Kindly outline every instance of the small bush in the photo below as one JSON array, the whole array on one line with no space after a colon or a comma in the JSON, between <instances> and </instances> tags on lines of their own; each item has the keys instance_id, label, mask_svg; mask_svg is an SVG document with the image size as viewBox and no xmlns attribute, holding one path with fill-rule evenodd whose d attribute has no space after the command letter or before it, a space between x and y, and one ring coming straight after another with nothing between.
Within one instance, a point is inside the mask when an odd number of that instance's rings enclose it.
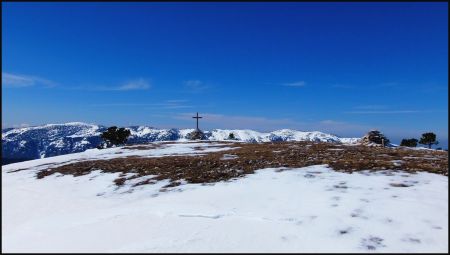
<instances>
[{"instance_id":1,"label":"small bush","mask_svg":"<svg viewBox=\"0 0 450 255\"><path fill-rule=\"evenodd\" d=\"M416 147L417 145L418 140L414 138L410 138L412 139L402 139L400 146L412 147Z\"/></svg>"},{"instance_id":2,"label":"small bush","mask_svg":"<svg viewBox=\"0 0 450 255\"><path fill-rule=\"evenodd\" d=\"M236 139L234 135L234 133L230 133L228 137L228 139L232 140Z\"/></svg>"},{"instance_id":3,"label":"small bush","mask_svg":"<svg viewBox=\"0 0 450 255\"><path fill-rule=\"evenodd\" d=\"M131 134L130 130L123 128L117 128L116 126L112 126L107 129L107 131L103 132L100 137L104 140L108 148L112 145L116 145L125 144L128 138Z\"/></svg>"}]
</instances>

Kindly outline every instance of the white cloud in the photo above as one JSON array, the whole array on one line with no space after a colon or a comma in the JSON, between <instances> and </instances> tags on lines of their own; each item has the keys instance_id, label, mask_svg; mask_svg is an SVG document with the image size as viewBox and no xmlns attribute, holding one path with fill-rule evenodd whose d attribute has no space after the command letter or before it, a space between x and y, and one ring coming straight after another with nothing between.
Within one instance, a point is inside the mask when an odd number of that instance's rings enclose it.
<instances>
[{"instance_id":1,"label":"white cloud","mask_svg":"<svg viewBox=\"0 0 450 255\"><path fill-rule=\"evenodd\" d=\"M306 83L305 81L299 81L291 83L286 83L282 84L283 86L294 87L303 87L307 84Z\"/></svg>"},{"instance_id":2,"label":"white cloud","mask_svg":"<svg viewBox=\"0 0 450 255\"><path fill-rule=\"evenodd\" d=\"M167 100L163 103L159 103L155 104L154 103L152 109L178 109L193 108L193 106L186 104L187 100Z\"/></svg>"},{"instance_id":3,"label":"white cloud","mask_svg":"<svg viewBox=\"0 0 450 255\"><path fill-rule=\"evenodd\" d=\"M196 93L202 92L211 87L207 85L203 82L199 80L187 80L189 81L184 81L184 86L189 92Z\"/></svg>"},{"instance_id":4,"label":"white cloud","mask_svg":"<svg viewBox=\"0 0 450 255\"><path fill-rule=\"evenodd\" d=\"M187 100L181 99L178 99L174 100L166 100L166 102L171 103L181 103L189 101Z\"/></svg>"},{"instance_id":5,"label":"white cloud","mask_svg":"<svg viewBox=\"0 0 450 255\"><path fill-rule=\"evenodd\" d=\"M345 84L334 84L330 86L333 88L348 89L353 89L357 88L357 86Z\"/></svg>"},{"instance_id":6,"label":"white cloud","mask_svg":"<svg viewBox=\"0 0 450 255\"><path fill-rule=\"evenodd\" d=\"M385 109L389 108L385 105L360 105L362 106L358 106L354 107L354 109L363 110L378 110Z\"/></svg>"},{"instance_id":7,"label":"white cloud","mask_svg":"<svg viewBox=\"0 0 450 255\"><path fill-rule=\"evenodd\" d=\"M193 106L187 105L178 105L168 104L164 106L162 106L162 108L167 109L178 109L193 108Z\"/></svg>"},{"instance_id":8,"label":"white cloud","mask_svg":"<svg viewBox=\"0 0 450 255\"><path fill-rule=\"evenodd\" d=\"M147 90L151 88L152 87L149 81L145 79L141 78L138 79L129 81L119 86L115 85L114 86L94 85L96 84L90 85L86 85L71 87L66 87L66 89L82 90L91 91L126 91L143 90Z\"/></svg>"},{"instance_id":9,"label":"white cloud","mask_svg":"<svg viewBox=\"0 0 450 255\"><path fill-rule=\"evenodd\" d=\"M10 73L2 72L2 87L19 88L28 87L32 86L39 85L47 87L51 87L56 86L56 83L52 81L35 76L27 75L12 74Z\"/></svg>"},{"instance_id":10,"label":"white cloud","mask_svg":"<svg viewBox=\"0 0 450 255\"><path fill-rule=\"evenodd\" d=\"M126 91L129 90L146 90L150 88L151 86L149 82L141 78L136 80L130 81L123 85L115 88L112 88L112 90Z\"/></svg>"},{"instance_id":11,"label":"white cloud","mask_svg":"<svg viewBox=\"0 0 450 255\"><path fill-rule=\"evenodd\" d=\"M418 113L422 113L431 112L431 111L412 110L391 110L381 111L377 111L373 110L375 111L348 111L343 113L354 114L403 114Z\"/></svg>"},{"instance_id":12,"label":"white cloud","mask_svg":"<svg viewBox=\"0 0 450 255\"><path fill-rule=\"evenodd\" d=\"M92 104L89 106L100 107L115 107L113 106L121 107L125 106L135 107L148 106L152 106L155 104L141 103L102 103L100 104Z\"/></svg>"},{"instance_id":13,"label":"white cloud","mask_svg":"<svg viewBox=\"0 0 450 255\"><path fill-rule=\"evenodd\" d=\"M185 102L189 102L186 100L167 100L161 103L108 103L92 104L89 106L98 107L146 107L146 109L175 109L192 108L193 106L185 104Z\"/></svg>"},{"instance_id":14,"label":"white cloud","mask_svg":"<svg viewBox=\"0 0 450 255\"><path fill-rule=\"evenodd\" d=\"M28 77L24 76L15 75L7 73L2 73L2 86L19 87L26 87L31 86L35 84L34 80Z\"/></svg>"},{"instance_id":15,"label":"white cloud","mask_svg":"<svg viewBox=\"0 0 450 255\"><path fill-rule=\"evenodd\" d=\"M332 84L329 86L333 88L344 89L348 89L365 90L384 89L396 89L401 88L401 84L397 82L381 82L383 83L373 84L362 83L360 84L342 84L340 83Z\"/></svg>"}]
</instances>

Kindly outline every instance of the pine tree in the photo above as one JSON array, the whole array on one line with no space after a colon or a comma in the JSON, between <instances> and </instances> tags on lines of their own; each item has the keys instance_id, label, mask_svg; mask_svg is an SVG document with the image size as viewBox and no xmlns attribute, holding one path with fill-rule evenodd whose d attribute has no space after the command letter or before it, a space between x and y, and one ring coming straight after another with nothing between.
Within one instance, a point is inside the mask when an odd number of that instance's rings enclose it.
<instances>
[{"instance_id":1,"label":"pine tree","mask_svg":"<svg viewBox=\"0 0 450 255\"><path fill-rule=\"evenodd\" d=\"M107 131L103 132L100 137L105 141L108 147L112 145L116 145L125 144L128 138L131 134L130 130L123 128L119 128L119 130L116 126L112 126L107 129Z\"/></svg>"},{"instance_id":2,"label":"pine tree","mask_svg":"<svg viewBox=\"0 0 450 255\"><path fill-rule=\"evenodd\" d=\"M234 140L235 138L234 133L230 133L228 137L229 140Z\"/></svg>"},{"instance_id":3,"label":"pine tree","mask_svg":"<svg viewBox=\"0 0 450 255\"><path fill-rule=\"evenodd\" d=\"M363 141L365 141L369 143L382 144L384 144L384 146L388 145L390 142L390 141L384 134L377 130L372 130L368 132L364 138L363 136Z\"/></svg>"},{"instance_id":4,"label":"pine tree","mask_svg":"<svg viewBox=\"0 0 450 255\"><path fill-rule=\"evenodd\" d=\"M412 147L416 147L417 145L418 140L414 138L410 138L412 139L402 139L400 146Z\"/></svg>"},{"instance_id":5,"label":"pine tree","mask_svg":"<svg viewBox=\"0 0 450 255\"><path fill-rule=\"evenodd\" d=\"M428 145L428 146L430 149L432 145L437 145L439 143L436 139L436 134L435 134L431 132L427 132L429 133L424 133L420 139L419 143L421 144Z\"/></svg>"}]
</instances>

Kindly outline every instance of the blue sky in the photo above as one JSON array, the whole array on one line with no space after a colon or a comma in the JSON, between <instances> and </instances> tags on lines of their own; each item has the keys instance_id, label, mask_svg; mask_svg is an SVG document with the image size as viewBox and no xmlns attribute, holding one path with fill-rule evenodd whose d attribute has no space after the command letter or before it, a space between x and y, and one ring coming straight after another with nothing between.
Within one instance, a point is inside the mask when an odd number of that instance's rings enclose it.
<instances>
[{"instance_id":1,"label":"blue sky","mask_svg":"<svg viewBox=\"0 0 450 255\"><path fill-rule=\"evenodd\" d=\"M2 127L78 121L108 125L149 125L162 128L171 127L181 128L194 127L195 121L190 116L197 111L204 116L200 123L200 128L244 128L266 131L284 128L325 131L343 136L361 136L372 128L377 128L395 140L404 137L418 137L423 132L434 131L442 141L447 139L448 127L448 3L197 3L2 3Z\"/></svg>"}]
</instances>

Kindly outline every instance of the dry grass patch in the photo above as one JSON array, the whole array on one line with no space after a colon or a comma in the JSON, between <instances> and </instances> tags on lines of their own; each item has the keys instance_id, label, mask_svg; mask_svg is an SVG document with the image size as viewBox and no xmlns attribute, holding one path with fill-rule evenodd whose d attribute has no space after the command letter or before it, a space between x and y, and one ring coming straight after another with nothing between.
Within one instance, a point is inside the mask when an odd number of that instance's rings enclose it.
<instances>
[{"instance_id":1,"label":"dry grass patch","mask_svg":"<svg viewBox=\"0 0 450 255\"><path fill-rule=\"evenodd\" d=\"M212 152L203 155L189 156L174 156L147 158L139 157L124 157L105 160L93 160L73 163L40 171L37 175L38 179L54 173L69 174L76 176L84 175L96 170L112 173L135 173L130 177L120 177L114 181L119 186L132 179L150 175L157 176L133 185L135 186L155 183L155 181L165 179L171 180L170 186L179 186L181 179L191 183L208 183L228 180L252 173L257 169L282 167L289 168L296 168L320 164L327 164L335 170L349 173L362 170L370 170L374 171L387 170L424 171L448 176L448 153L442 151L416 150L397 148L370 147L361 145L355 146L350 146L327 143L305 142L275 142L273 143L228 143L227 146L235 147L232 151ZM231 154L236 156L223 161L224 154ZM137 149L150 148L146 145L133 147L129 149ZM202 150L202 146L195 149Z\"/></svg>"}]
</instances>

